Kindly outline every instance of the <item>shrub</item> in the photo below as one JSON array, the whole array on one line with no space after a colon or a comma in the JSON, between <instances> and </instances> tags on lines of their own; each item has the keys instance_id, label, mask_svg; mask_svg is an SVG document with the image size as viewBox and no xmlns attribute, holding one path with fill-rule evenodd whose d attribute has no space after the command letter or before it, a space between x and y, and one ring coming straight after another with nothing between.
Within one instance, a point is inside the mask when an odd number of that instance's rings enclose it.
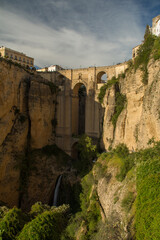
<instances>
[{"instance_id":1,"label":"shrub","mask_svg":"<svg viewBox=\"0 0 160 240\"><path fill-rule=\"evenodd\" d=\"M9 208L5 206L0 206L0 222L1 220L6 214L9 210Z\"/></svg>"},{"instance_id":2,"label":"shrub","mask_svg":"<svg viewBox=\"0 0 160 240\"><path fill-rule=\"evenodd\" d=\"M81 136L77 145L78 159L73 161L73 165L75 169L76 168L81 177L88 173L91 168L93 164L93 160L97 157L97 146L92 143L92 139L86 135L85 134Z\"/></svg>"},{"instance_id":3,"label":"shrub","mask_svg":"<svg viewBox=\"0 0 160 240\"><path fill-rule=\"evenodd\" d=\"M107 88L107 84L105 84L100 88L100 92L98 96L98 99L100 103L103 103L103 101Z\"/></svg>"},{"instance_id":4,"label":"shrub","mask_svg":"<svg viewBox=\"0 0 160 240\"><path fill-rule=\"evenodd\" d=\"M119 87L117 92L116 90L115 101L115 111L113 115L111 120L115 130L116 127L116 124L119 116L122 111L124 108L126 101L126 96L121 93L120 94Z\"/></svg>"},{"instance_id":5,"label":"shrub","mask_svg":"<svg viewBox=\"0 0 160 240\"><path fill-rule=\"evenodd\" d=\"M55 211L46 211L41 214L40 214L33 220L24 226L24 227L17 239L20 240L60 240L60 236L65 227L68 220L67 216L69 209L70 208L66 205L64 205L58 208L55 208Z\"/></svg>"},{"instance_id":6,"label":"shrub","mask_svg":"<svg viewBox=\"0 0 160 240\"><path fill-rule=\"evenodd\" d=\"M121 205L122 207L123 208L124 208L126 212L130 212L128 211L130 210L135 198L133 192L128 192L127 194L122 201Z\"/></svg>"},{"instance_id":7,"label":"shrub","mask_svg":"<svg viewBox=\"0 0 160 240\"><path fill-rule=\"evenodd\" d=\"M119 144L112 152L117 154L120 159L121 162L120 167L120 171L117 175L116 177L118 181L123 181L125 178L128 172L134 167L135 163L134 158L134 154L129 154L129 151L126 145L124 144Z\"/></svg>"},{"instance_id":8,"label":"shrub","mask_svg":"<svg viewBox=\"0 0 160 240\"><path fill-rule=\"evenodd\" d=\"M116 77L112 77L112 79L110 80L100 88L100 92L98 96L98 99L100 103L103 103L104 95L105 97L106 90L119 81L118 80Z\"/></svg>"},{"instance_id":9,"label":"shrub","mask_svg":"<svg viewBox=\"0 0 160 240\"><path fill-rule=\"evenodd\" d=\"M80 153L80 158L83 159L93 160L97 155L97 149L96 145L93 145L92 140L89 136L85 135L83 135L79 140L78 145L78 149Z\"/></svg>"},{"instance_id":10,"label":"shrub","mask_svg":"<svg viewBox=\"0 0 160 240\"><path fill-rule=\"evenodd\" d=\"M2 239L9 240L13 240L15 239L17 234L20 232L24 225L29 219L20 209L14 208L10 210L9 210L0 222L0 227L1 231Z\"/></svg>"},{"instance_id":11,"label":"shrub","mask_svg":"<svg viewBox=\"0 0 160 240\"><path fill-rule=\"evenodd\" d=\"M122 144L117 145L115 149L113 149L114 154L115 153L120 157L124 158L129 156L129 150L126 145L122 143Z\"/></svg>"},{"instance_id":12,"label":"shrub","mask_svg":"<svg viewBox=\"0 0 160 240\"><path fill-rule=\"evenodd\" d=\"M160 59L160 37L157 37L154 42L153 50L153 54L154 60L156 60Z\"/></svg>"},{"instance_id":13,"label":"shrub","mask_svg":"<svg viewBox=\"0 0 160 240\"><path fill-rule=\"evenodd\" d=\"M96 190L93 188L94 180L92 173L91 172L83 178L82 183L82 193L80 194L81 206L83 217L85 222L87 226L87 231L86 235L89 237L87 239L92 235L95 230L96 232L97 224L101 218L99 205L98 200L98 196Z\"/></svg>"},{"instance_id":14,"label":"shrub","mask_svg":"<svg viewBox=\"0 0 160 240\"><path fill-rule=\"evenodd\" d=\"M94 178L92 172L91 172L85 176L82 180L81 182L82 188L82 192L80 195L80 202L81 212L76 213L76 215L72 217L64 233L62 238L63 240L70 239L76 239L76 235L79 231L81 232L79 238L85 240L92 239L92 235L97 231L97 225L98 223L101 219L100 209L97 192L96 191L93 185L94 183Z\"/></svg>"},{"instance_id":15,"label":"shrub","mask_svg":"<svg viewBox=\"0 0 160 240\"><path fill-rule=\"evenodd\" d=\"M135 58L134 63L134 67L136 71L140 66L143 73L142 82L145 84L149 83L148 82L148 72L147 67L150 57L152 50L154 44L155 38L152 34L148 34L148 32L146 35L143 43L140 47L138 52L138 56Z\"/></svg>"},{"instance_id":16,"label":"shrub","mask_svg":"<svg viewBox=\"0 0 160 240\"><path fill-rule=\"evenodd\" d=\"M45 204L40 203L42 202L38 202L36 203L33 205L32 205L30 213L32 217L34 217L48 210L49 211L50 210L50 206L49 206Z\"/></svg>"}]
</instances>

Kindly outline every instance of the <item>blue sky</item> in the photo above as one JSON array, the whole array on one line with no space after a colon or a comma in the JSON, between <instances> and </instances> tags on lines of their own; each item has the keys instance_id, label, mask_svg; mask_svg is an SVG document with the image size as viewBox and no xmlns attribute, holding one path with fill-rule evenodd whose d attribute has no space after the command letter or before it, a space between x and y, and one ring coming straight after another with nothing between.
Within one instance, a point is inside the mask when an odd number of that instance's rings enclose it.
<instances>
[{"instance_id":1,"label":"blue sky","mask_svg":"<svg viewBox=\"0 0 160 240\"><path fill-rule=\"evenodd\" d=\"M67 0L0 0L0 46L5 46L25 53L35 58L35 64L41 67L48 66L52 64L57 64L67 68L72 68L110 65L125 61L131 58L132 48L140 43L143 39L145 28L147 24L152 25L152 18L160 14L160 0L154 0L149 1L145 0Z\"/></svg>"}]
</instances>

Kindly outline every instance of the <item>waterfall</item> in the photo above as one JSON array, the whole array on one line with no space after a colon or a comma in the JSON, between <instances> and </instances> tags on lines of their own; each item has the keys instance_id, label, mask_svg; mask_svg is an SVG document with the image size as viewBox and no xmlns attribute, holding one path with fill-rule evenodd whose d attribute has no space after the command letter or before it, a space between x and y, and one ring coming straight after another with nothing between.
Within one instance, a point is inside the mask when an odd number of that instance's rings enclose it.
<instances>
[{"instance_id":1,"label":"waterfall","mask_svg":"<svg viewBox=\"0 0 160 240\"><path fill-rule=\"evenodd\" d=\"M57 182L54 193L53 202L53 206L57 206L58 195L59 193L59 188L61 183L62 175L60 175Z\"/></svg>"}]
</instances>

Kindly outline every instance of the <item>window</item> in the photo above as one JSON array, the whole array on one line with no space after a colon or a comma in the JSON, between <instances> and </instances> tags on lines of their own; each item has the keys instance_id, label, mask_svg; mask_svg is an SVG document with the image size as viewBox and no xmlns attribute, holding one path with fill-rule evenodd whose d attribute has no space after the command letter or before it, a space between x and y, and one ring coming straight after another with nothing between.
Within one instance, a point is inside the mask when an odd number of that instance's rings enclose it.
<instances>
[{"instance_id":1,"label":"window","mask_svg":"<svg viewBox=\"0 0 160 240\"><path fill-rule=\"evenodd\" d=\"M25 58L23 58L23 62L25 62Z\"/></svg>"},{"instance_id":2,"label":"window","mask_svg":"<svg viewBox=\"0 0 160 240\"><path fill-rule=\"evenodd\" d=\"M17 60L17 56L15 56L15 60Z\"/></svg>"},{"instance_id":3,"label":"window","mask_svg":"<svg viewBox=\"0 0 160 240\"><path fill-rule=\"evenodd\" d=\"M13 55L11 53L10 58L13 59Z\"/></svg>"},{"instance_id":4,"label":"window","mask_svg":"<svg viewBox=\"0 0 160 240\"><path fill-rule=\"evenodd\" d=\"M19 57L19 61L21 61L21 57Z\"/></svg>"},{"instance_id":5,"label":"window","mask_svg":"<svg viewBox=\"0 0 160 240\"><path fill-rule=\"evenodd\" d=\"M33 64L33 61L31 59L31 64Z\"/></svg>"},{"instance_id":6,"label":"window","mask_svg":"<svg viewBox=\"0 0 160 240\"><path fill-rule=\"evenodd\" d=\"M29 64L29 60L27 60L27 64Z\"/></svg>"}]
</instances>

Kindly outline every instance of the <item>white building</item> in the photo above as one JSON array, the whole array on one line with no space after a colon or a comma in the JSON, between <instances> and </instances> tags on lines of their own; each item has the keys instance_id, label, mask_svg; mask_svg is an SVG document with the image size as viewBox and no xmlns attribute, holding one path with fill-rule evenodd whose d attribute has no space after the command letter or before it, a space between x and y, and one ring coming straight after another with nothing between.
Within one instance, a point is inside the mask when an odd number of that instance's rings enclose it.
<instances>
[{"instance_id":1,"label":"white building","mask_svg":"<svg viewBox=\"0 0 160 240\"><path fill-rule=\"evenodd\" d=\"M48 71L51 72L62 70L64 69L58 65L50 65L52 66L48 67Z\"/></svg>"},{"instance_id":2,"label":"white building","mask_svg":"<svg viewBox=\"0 0 160 240\"><path fill-rule=\"evenodd\" d=\"M155 36L160 36L160 15L158 15L158 16L152 19L152 34L157 35Z\"/></svg>"},{"instance_id":3,"label":"white building","mask_svg":"<svg viewBox=\"0 0 160 240\"><path fill-rule=\"evenodd\" d=\"M160 15L156 16L156 17L152 19L152 27L150 27L150 30L153 35L160 36ZM141 44L137 46L132 49L132 59L134 59L138 54L139 46L140 48Z\"/></svg>"}]
</instances>

